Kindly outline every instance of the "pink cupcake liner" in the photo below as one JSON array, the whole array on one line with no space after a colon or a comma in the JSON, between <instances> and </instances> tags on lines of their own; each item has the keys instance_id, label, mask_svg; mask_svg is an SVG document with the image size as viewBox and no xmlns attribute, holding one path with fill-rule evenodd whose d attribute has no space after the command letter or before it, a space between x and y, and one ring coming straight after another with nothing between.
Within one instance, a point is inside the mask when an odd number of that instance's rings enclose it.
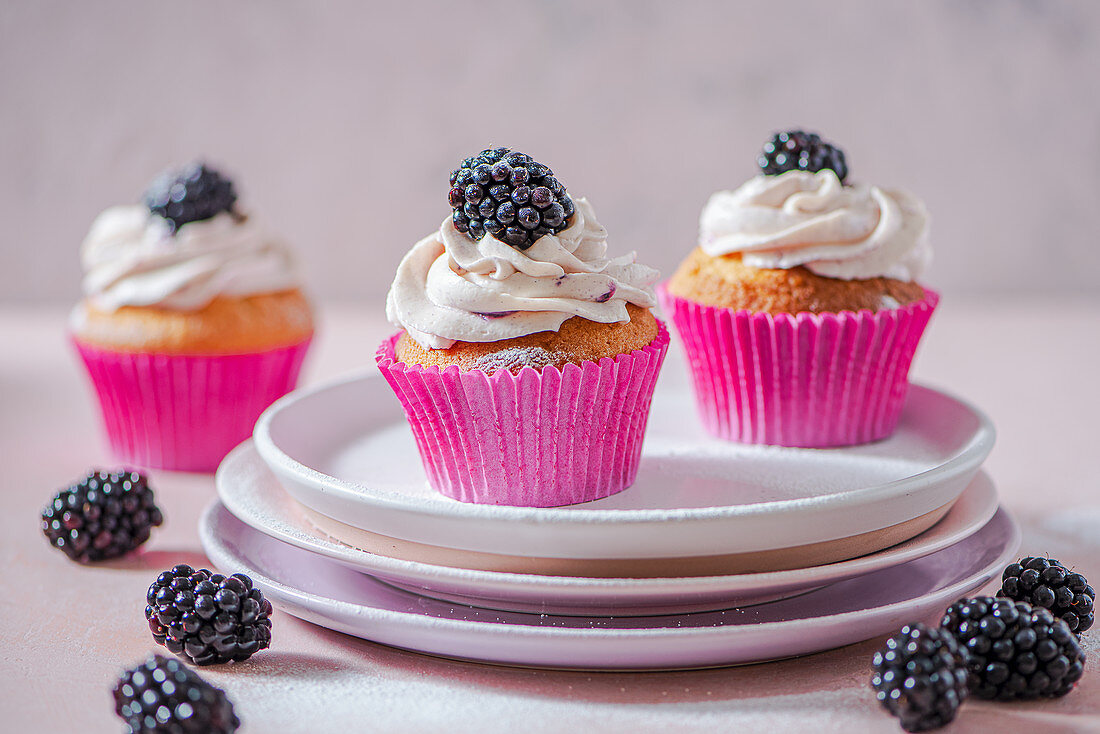
<instances>
[{"instance_id":1,"label":"pink cupcake liner","mask_svg":"<svg viewBox=\"0 0 1100 734\"><path fill-rule=\"evenodd\" d=\"M746 443L807 447L826 447L860 444L885 438L895 430L908 392L908 372L919 341L938 302L938 294L926 288L924 299L897 309L831 313L771 314L706 306L671 294L664 283L658 287L659 301L680 335L693 379L698 410L706 430L716 437Z\"/></svg>"},{"instance_id":2,"label":"pink cupcake liner","mask_svg":"<svg viewBox=\"0 0 1100 734\"><path fill-rule=\"evenodd\" d=\"M287 347L254 353L202 356L115 351L87 344L73 337L74 344L87 369L99 401L110 447L118 460L140 467L211 473L230 450L250 436L255 422L268 405L294 388L310 339Z\"/></svg>"},{"instance_id":3,"label":"pink cupcake liner","mask_svg":"<svg viewBox=\"0 0 1100 734\"><path fill-rule=\"evenodd\" d=\"M395 346L400 333L386 340L376 355L379 368L401 402L415 438L431 486L444 495L463 502L536 507L561 506L603 498L628 488L636 477L653 391L670 340L666 327L658 321L658 335L647 347L611 358L537 370L526 366L516 375L505 369L489 374L479 370L463 372L457 367L409 365L396 361Z\"/></svg>"}]
</instances>

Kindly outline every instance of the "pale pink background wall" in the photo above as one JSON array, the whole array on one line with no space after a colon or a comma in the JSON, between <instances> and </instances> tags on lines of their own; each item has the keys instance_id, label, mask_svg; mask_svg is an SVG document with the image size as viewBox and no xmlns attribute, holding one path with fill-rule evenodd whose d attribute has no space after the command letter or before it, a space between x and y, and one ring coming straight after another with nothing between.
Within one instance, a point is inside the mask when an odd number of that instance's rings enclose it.
<instances>
[{"instance_id":1,"label":"pale pink background wall","mask_svg":"<svg viewBox=\"0 0 1100 734\"><path fill-rule=\"evenodd\" d=\"M1097 210L1100 203L1100 2L809 2L587 2L583 0L468 2L277 2L202 0L192 2L3 0L0 9L0 265L5 275L0 302L69 302L78 292L76 248L94 214L109 204L135 200L152 174L167 165L203 154L236 174L246 203L299 246L313 292L322 300L366 300L377 305L402 252L446 216L446 177L456 161L490 143L516 145L554 167L572 192L590 197L618 249L637 248L645 259L668 272L693 242L697 212L711 190L736 185L752 173L754 153L773 129L795 125L816 129L844 145L855 178L906 187L924 196L933 214L937 261L928 280L949 293L976 295L1053 291L1098 298Z\"/></svg>"}]
</instances>

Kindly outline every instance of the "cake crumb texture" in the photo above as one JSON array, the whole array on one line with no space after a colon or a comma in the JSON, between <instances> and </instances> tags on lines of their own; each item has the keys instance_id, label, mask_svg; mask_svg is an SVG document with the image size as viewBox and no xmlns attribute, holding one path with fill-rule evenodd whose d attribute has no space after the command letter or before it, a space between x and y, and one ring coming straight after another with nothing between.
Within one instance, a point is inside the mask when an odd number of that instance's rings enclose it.
<instances>
[{"instance_id":1,"label":"cake crumb texture","mask_svg":"<svg viewBox=\"0 0 1100 734\"><path fill-rule=\"evenodd\" d=\"M788 269L763 269L745 265L739 253L714 258L696 247L679 267L669 282L668 289L673 295L709 306L771 313L830 312L869 310L873 312L892 307L896 308L924 299L924 289L917 283L881 277L861 280L845 280L820 276L801 266Z\"/></svg>"},{"instance_id":2,"label":"cake crumb texture","mask_svg":"<svg viewBox=\"0 0 1100 734\"><path fill-rule=\"evenodd\" d=\"M562 367L567 364L595 361L644 348L656 338L658 331L656 320L649 309L627 304L630 322L603 324L578 317L568 318L557 332L547 331L494 342L457 342L448 349L425 349L406 333L402 334L396 345L396 359L409 365L436 366L443 368L454 364L464 371L476 369L491 373L503 368L515 373L528 366L538 370L547 366Z\"/></svg>"},{"instance_id":3,"label":"cake crumb texture","mask_svg":"<svg viewBox=\"0 0 1100 734\"><path fill-rule=\"evenodd\" d=\"M257 352L287 346L301 342L313 333L313 323L309 303L299 289L239 297L218 297L201 310L185 311L149 306L124 306L113 312L100 311L86 301L78 305L74 323L75 336L82 342L109 349L150 353L214 355Z\"/></svg>"}]
</instances>

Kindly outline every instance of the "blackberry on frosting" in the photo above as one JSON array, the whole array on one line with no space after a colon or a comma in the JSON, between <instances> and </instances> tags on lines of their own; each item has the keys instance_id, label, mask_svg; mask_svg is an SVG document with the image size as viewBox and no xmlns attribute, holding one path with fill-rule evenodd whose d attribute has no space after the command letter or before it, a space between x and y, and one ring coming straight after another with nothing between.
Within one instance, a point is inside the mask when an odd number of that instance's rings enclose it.
<instances>
[{"instance_id":1,"label":"blackberry on frosting","mask_svg":"<svg viewBox=\"0 0 1100 734\"><path fill-rule=\"evenodd\" d=\"M456 229L477 241L487 233L520 250L526 250L545 234L556 234L570 226L575 209L573 200L549 167L535 161L527 154L503 147L483 150L480 154L466 159L451 173L449 199L453 211L452 221Z\"/></svg>"},{"instance_id":2,"label":"blackberry on frosting","mask_svg":"<svg viewBox=\"0 0 1100 734\"><path fill-rule=\"evenodd\" d=\"M657 332L655 318L648 311L656 302L651 288L658 272L637 262L635 253L609 257L607 230L598 222L593 208L586 198L568 194L551 170L523 153L506 148L492 148L465 160L451 175L451 209L436 230L413 245L398 266L386 303L387 318L406 332L397 348L398 358L425 365L439 358L470 368L482 354L517 347L542 349L555 354L568 352L579 361L620 354L607 333L591 342L594 349L559 349L555 343L511 343L543 332L561 337L567 321L577 318L603 333L597 326L631 325L638 315L640 332L622 343L629 353L652 341ZM568 346L587 338L578 332ZM458 357L467 349L477 353Z\"/></svg>"},{"instance_id":3,"label":"blackberry on frosting","mask_svg":"<svg viewBox=\"0 0 1100 734\"><path fill-rule=\"evenodd\" d=\"M842 183L845 179L848 172L844 152L837 147L821 139L819 135L799 130L790 130L775 134L764 146L757 160L757 164L765 175L777 175L790 171L799 170L815 173L826 169L834 171Z\"/></svg>"},{"instance_id":4,"label":"blackberry on frosting","mask_svg":"<svg viewBox=\"0 0 1100 734\"><path fill-rule=\"evenodd\" d=\"M163 218L174 232L187 223L209 219L223 212L234 213L234 207L237 197L233 182L216 170L199 161L179 169L166 172L153 181L145 193L144 202L150 212Z\"/></svg>"}]
</instances>

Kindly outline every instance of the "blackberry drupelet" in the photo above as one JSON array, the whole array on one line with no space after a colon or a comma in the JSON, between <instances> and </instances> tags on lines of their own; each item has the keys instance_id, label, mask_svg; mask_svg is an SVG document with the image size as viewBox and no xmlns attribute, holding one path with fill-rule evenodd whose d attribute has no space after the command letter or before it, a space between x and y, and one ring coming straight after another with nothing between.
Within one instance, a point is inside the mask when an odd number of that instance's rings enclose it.
<instances>
[{"instance_id":1,"label":"blackberry drupelet","mask_svg":"<svg viewBox=\"0 0 1100 734\"><path fill-rule=\"evenodd\" d=\"M178 170L168 171L157 178L149 187L144 196L144 202L151 212L166 219L174 234L183 224L209 219L222 212L235 213L234 207L237 197L232 181L203 163L196 162Z\"/></svg>"},{"instance_id":2,"label":"blackberry drupelet","mask_svg":"<svg viewBox=\"0 0 1100 734\"><path fill-rule=\"evenodd\" d=\"M1054 616L1061 618L1071 630L1078 634L1090 628L1094 622L1095 592L1083 575L1071 571L1054 559L1034 557L1027 557L1008 566L1003 573L1001 589L997 595L1017 601L1025 601L1035 606L1050 609Z\"/></svg>"},{"instance_id":3,"label":"blackberry drupelet","mask_svg":"<svg viewBox=\"0 0 1100 734\"><path fill-rule=\"evenodd\" d=\"M485 149L476 156L466 159L451 173L449 199L453 211L452 220L456 229L477 241L487 233L520 250L526 250L545 234L556 234L570 226L576 205L550 168L535 161L529 155L506 148Z\"/></svg>"},{"instance_id":4,"label":"blackberry drupelet","mask_svg":"<svg viewBox=\"0 0 1100 734\"><path fill-rule=\"evenodd\" d=\"M238 729L240 722L224 692L208 683L178 660L155 654L142 664L123 673L113 691L116 713L127 723L130 734L230 734Z\"/></svg>"},{"instance_id":5,"label":"blackberry drupelet","mask_svg":"<svg viewBox=\"0 0 1100 734\"><path fill-rule=\"evenodd\" d=\"M872 663L873 672L871 682L881 705L900 720L901 725L906 731L917 732L938 728L953 720L961 703L967 697L967 653L947 631L917 623L903 628L886 642L885 647L874 655Z\"/></svg>"},{"instance_id":6,"label":"blackberry drupelet","mask_svg":"<svg viewBox=\"0 0 1100 734\"><path fill-rule=\"evenodd\" d=\"M144 476L136 472L125 471L117 473L93 472L80 481L59 492L41 514L42 531L51 543L75 561L82 563L94 562L119 557L143 544L150 536L151 528L163 524L162 513L155 503L155 497Z\"/></svg>"},{"instance_id":7,"label":"blackberry drupelet","mask_svg":"<svg viewBox=\"0 0 1100 734\"><path fill-rule=\"evenodd\" d=\"M244 660L259 650L268 648L271 637L271 606L247 575L237 574L227 577L204 569L196 570L184 563L160 574L148 590L145 614L155 641L174 653L184 655L198 665L205 665Z\"/></svg>"},{"instance_id":8,"label":"blackberry drupelet","mask_svg":"<svg viewBox=\"0 0 1100 734\"><path fill-rule=\"evenodd\" d=\"M1061 697L1070 692L1083 673L1085 657L1077 637L1062 620L1055 618L1048 609L1034 607L1026 602L990 597L976 597L958 601L948 609L941 623L969 653L969 691L978 698L1006 700Z\"/></svg>"},{"instance_id":9,"label":"blackberry drupelet","mask_svg":"<svg viewBox=\"0 0 1100 734\"><path fill-rule=\"evenodd\" d=\"M827 169L833 170L843 184L848 173L844 152L838 148L824 141L816 134L798 130L792 130L778 133L765 144L757 160L757 164L765 175L777 175L794 170L801 170L815 173Z\"/></svg>"}]
</instances>

